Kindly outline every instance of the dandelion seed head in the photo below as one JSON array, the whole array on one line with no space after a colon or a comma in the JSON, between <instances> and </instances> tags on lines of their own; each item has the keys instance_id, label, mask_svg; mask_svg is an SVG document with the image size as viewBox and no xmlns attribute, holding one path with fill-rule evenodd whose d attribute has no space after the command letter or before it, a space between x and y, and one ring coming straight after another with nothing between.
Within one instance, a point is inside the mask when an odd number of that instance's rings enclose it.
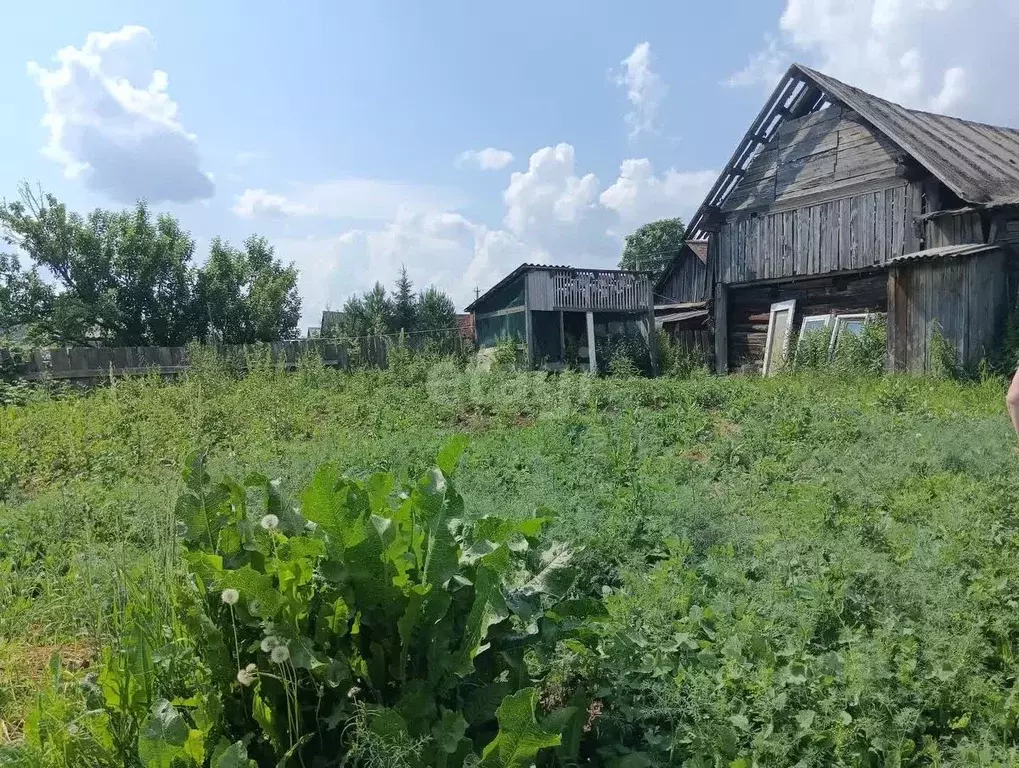
<instances>
[{"instance_id":1,"label":"dandelion seed head","mask_svg":"<svg viewBox=\"0 0 1019 768\"><path fill-rule=\"evenodd\" d=\"M261 518L260 524L262 528L269 531L273 531L277 529L279 525L279 518L274 514L267 514Z\"/></svg>"},{"instance_id":2,"label":"dandelion seed head","mask_svg":"<svg viewBox=\"0 0 1019 768\"><path fill-rule=\"evenodd\" d=\"M221 597L223 603L229 606L235 605L239 599L239 594L238 590L231 588L222 590Z\"/></svg>"},{"instance_id":3,"label":"dandelion seed head","mask_svg":"<svg viewBox=\"0 0 1019 768\"><path fill-rule=\"evenodd\" d=\"M282 664L290 659L290 653L288 647L282 644L279 644L272 648L270 655L272 661L277 664Z\"/></svg>"},{"instance_id":4,"label":"dandelion seed head","mask_svg":"<svg viewBox=\"0 0 1019 768\"><path fill-rule=\"evenodd\" d=\"M244 668L239 670L237 674L237 679L240 684L244 686L249 686L255 681L257 667L253 663L248 665Z\"/></svg>"}]
</instances>

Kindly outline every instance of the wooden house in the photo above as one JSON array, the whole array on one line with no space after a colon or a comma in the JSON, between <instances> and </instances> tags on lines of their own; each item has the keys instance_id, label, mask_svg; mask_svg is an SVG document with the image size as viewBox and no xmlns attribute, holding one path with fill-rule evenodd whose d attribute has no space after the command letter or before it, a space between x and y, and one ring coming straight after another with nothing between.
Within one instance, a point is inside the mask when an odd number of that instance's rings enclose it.
<instances>
[{"instance_id":1,"label":"wooden house","mask_svg":"<svg viewBox=\"0 0 1019 768\"><path fill-rule=\"evenodd\" d=\"M653 286L655 306L655 320L657 328L664 329L673 342L687 351L708 360L713 356L713 337L709 320L709 306L713 285L708 262L708 239L685 241L679 252Z\"/></svg>"},{"instance_id":2,"label":"wooden house","mask_svg":"<svg viewBox=\"0 0 1019 768\"><path fill-rule=\"evenodd\" d=\"M856 332L875 317L884 316L887 324L887 367L920 373L930 367L936 332L954 348L959 365L972 365L991 352L999 340L1014 296L1015 258L1011 244L1019 243L1019 131L904 108L801 65L792 65L766 103L690 223L688 234L707 239L716 366L721 372L747 367L771 371L784 354L793 351L801 329L828 327L836 334Z\"/></svg>"},{"instance_id":3,"label":"wooden house","mask_svg":"<svg viewBox=\"0 0 1019 768\"><path fill-rule=\"evenodd\" d=\"M579 363L594 372L598 370L598 350L616 336L639 336L648 346L652 367L657 363L653 332L653 304L650 278L647 272L588 269L523 263L465 308L473 317L477 343L480 349L495 347L503 339L514 340L522 347L528 367L556 369Z\"/></svg>"}]
</instances>

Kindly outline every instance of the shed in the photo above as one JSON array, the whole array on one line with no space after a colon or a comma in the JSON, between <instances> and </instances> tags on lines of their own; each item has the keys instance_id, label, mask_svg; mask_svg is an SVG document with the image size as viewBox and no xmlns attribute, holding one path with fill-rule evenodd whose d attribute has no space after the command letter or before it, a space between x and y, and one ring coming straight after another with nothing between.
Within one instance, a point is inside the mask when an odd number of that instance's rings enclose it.
<instances>
[{"instance_id":1,"label":"shed","mask_svg":"<svg viewBox=\"0 0 1019 768\"><path fill-rule=\"evenodd\" d=\"M710 325L710 303L712 288L711 272L708 263L708 251L709 241L705 239L686 240L653 287L655 304L656 327L665 330L672 342L689 354L710 363L713 353L713 337Z\"/></svg>"},{"instance_id":2,"label":"shed","mask_svg":"<svg viewBox=\"0 0 1019 768\"><path fill-rule=\"evenodd\" d=\"M640 340L647 350L652 369L657 366L657 351L654 342L654 311L650 276L648 272L592 269L532 264L522 264L465 308L473 316L477 343L480 349L495 347L502 339L514 340L522 349L528 366L555 369L580 364L594 372L598 370L599 358L617 339Z\"/></svg>"},{"instance_id":3,"label":"shed","mask_svg":"<svg viewBox=\"0 0 1019 768\"><path fill-rule=\"evenodd\" d=\"M936 328L955 351L958 365L972 366L996 345L1014 295L1015 244L1019 242L1019 131L901 107L807 67L793 64L768 99L690 223L689 235L707 239L716 366L719 371L747 368L772 371L771 362L793 351L803 329L826 326L854 334L874 318L885 316L888 330L887 363L892 370L926 371L931 364L930 350Z\"/></svg>"}]
</instances>

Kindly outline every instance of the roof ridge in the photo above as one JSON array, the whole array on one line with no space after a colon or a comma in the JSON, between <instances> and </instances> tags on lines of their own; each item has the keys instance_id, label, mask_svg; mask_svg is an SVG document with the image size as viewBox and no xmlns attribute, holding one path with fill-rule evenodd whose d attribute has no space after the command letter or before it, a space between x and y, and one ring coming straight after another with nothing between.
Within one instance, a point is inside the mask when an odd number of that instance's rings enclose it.
<instances>
[{"instance_id":1,"label":"roof ridge","mask_svg":"<svg viewBox=\"0 0 1019 768\"><path fill-rule=\"evenodd\" d=\"M1019 129L1007 126L994 124L934 111L910 107L846 82L833 76L797 62L794 66L810 76L818 77L833 81L844 87L873 99L887 103L911 113L943 118L983 127L1019 133Z\"/></svg>"}]
</instances>

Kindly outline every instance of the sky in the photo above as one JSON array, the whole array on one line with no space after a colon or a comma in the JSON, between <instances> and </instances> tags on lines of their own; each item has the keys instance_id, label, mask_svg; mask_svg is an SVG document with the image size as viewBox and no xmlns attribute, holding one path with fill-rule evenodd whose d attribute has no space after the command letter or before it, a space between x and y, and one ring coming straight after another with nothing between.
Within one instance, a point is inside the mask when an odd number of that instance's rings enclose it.
<instances>
[{"instance_id":1,"label":"sky","mask_svg":"<svg viewBox=\"0 0 1019 768\"><path fill-rule=\"evenodd\" d=\"M280 258L299 267L304 326L317 325L320 314L380 281L390 286L402 264L418 288L434 284L450 293L460 308L523 261L609 268L618 262L624 236L649 220L692 215L787 65L796 60L903 105L1001 125L1019 126L1019 80L1010 51L1019 31L1019 0L719 0L715 2L453 2L240 2L75 2L17 3L0 0L0 197L14 198L20 181L39 185L77 211L131 206L138 198L177 217L196 239L196 260L203 261L213 236L239 243L253 232L268 237Z\"/></svg>"}]
</instances>

